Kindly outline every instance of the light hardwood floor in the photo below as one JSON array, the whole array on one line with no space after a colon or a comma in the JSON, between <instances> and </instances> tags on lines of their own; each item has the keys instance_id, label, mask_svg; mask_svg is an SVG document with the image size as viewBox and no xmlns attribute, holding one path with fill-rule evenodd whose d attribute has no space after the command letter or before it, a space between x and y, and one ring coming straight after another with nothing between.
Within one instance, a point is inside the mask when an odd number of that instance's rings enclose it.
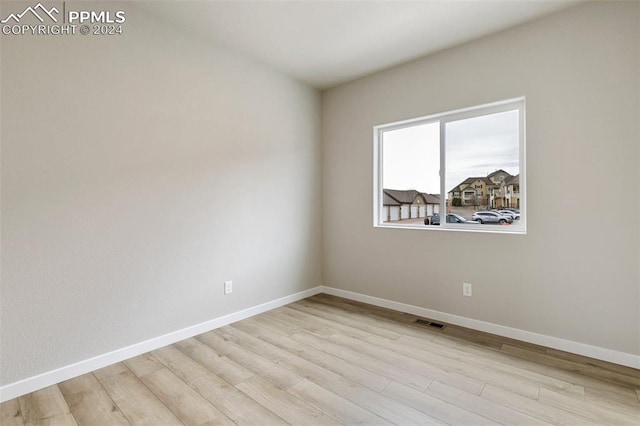
<instances>
[{"instance_id":1,"label":"light hardwood floor","mask_svg":"<svg viewBox=\"0 0 640 426\"><path fill-rule=\"evenodd\" d=\"M70 380L1 404L0 421L1 426L29 424L66 425L176 424L305 425L364 424L428 425L435 424L480 425L588 424L640 425L640 371L450 325L440 329L416 322L414 316L325 295L318 295Z\"/></svg>"}]
</instances>

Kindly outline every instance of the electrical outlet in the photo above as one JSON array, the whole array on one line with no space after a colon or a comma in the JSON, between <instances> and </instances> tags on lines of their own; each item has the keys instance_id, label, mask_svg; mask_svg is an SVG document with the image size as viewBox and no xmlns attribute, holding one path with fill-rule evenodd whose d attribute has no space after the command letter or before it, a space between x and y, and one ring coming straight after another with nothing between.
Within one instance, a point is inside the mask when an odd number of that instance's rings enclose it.
<instances>
[{"instance_id":1,"label":"electrical outlet","mask_svg":"<svg viewBox=\"0 0 640 426\"><path fill-rule=\"evenodd\" d=\"M233 285L232 281L225 281L224 286L224 294L227 295L232 293L233 289Z\"/></svg>"},{"instance_id":2,"label":"electrical outlet","mask_svg":"<svg viewBox=\"0 0 640 426\"><path fill-rule=\"evenodd\" d=\"M471 297L472 295L472 284L470 283L463 283L463 296L466 296Z\"/></svg>"}]
</instances>

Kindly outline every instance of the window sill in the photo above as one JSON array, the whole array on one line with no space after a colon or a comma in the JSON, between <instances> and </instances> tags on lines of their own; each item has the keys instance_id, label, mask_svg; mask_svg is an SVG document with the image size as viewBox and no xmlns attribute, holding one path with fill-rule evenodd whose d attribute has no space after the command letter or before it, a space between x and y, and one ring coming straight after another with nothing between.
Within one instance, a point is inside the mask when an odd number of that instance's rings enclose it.
<instances>
[{"instance_id":1,"label":"window sill","mask_svg":"<svg viewBox=\"0 0 640 426\"><path fill-rule=\"evenodd\" d=\"M374 228L400 229L413 230L456 232L466 232L487 234L486 233L504 234L527 235L526 224L506 225L481 224L452 226L428 225L422 225L418 224L412 225L403 225L382 223L384 224L375 224Z\"/></svg>"}]
</instances>

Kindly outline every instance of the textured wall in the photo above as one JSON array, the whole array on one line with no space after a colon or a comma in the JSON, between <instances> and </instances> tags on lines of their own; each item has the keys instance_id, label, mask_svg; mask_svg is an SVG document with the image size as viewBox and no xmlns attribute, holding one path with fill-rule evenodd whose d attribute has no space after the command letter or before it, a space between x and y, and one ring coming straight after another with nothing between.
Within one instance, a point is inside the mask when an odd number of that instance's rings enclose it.
<instances>
[{"instance_id":1,"label":"textured wall","mask_svg":"<svg viewBox=\"0 0 640 426\"><path fill-rule=\"evenodd\" d=\"M120 5L127 13L124 35L107 37L3 36L1 49L2 229L1 358L0 385L13 382L321 284L320 205L320 94L286 76L188 36L186 29L173 29L148 17L128 4ZM234 294L223 297L223 281L234 280Z\"/></svg>"},{"instance_id":2,"label":"textured wall","mask_svg":"<svg viewBox=\"0 0 640 426\"><path fill-rule=\"evenodd\" d=\"M324 281L325 285L632 354L640 354L640 206L637 184L640 180L640 4L632 2L592 2L327 91L323 98ZM513 235L372 228L372 126L525 95L527 99L527 137L528 235ZM474 283L473 298L462 298L462 282Z\"/></svg>"}]
</instances>

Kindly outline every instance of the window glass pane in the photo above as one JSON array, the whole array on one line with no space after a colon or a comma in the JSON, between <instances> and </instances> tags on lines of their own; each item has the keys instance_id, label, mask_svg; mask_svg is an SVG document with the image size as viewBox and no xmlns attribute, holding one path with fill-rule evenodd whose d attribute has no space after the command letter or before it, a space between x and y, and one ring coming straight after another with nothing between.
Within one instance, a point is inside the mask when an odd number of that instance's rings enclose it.
<instances>
[{"instance_id":1,"label":"window glass pane","mask_svg":"<svg viewBox=\"0 0 640 426\"><path fill-rule=\"evenodd\" d=\"M474 212L481 211L520 207L519 186L519 110L513 110L448 122L445 125L445 171L445 186L447 193L447 208L449 212L457 214L467 219L474 219ZM501 214L484 215L484 223L489 222L499 224L508 220L500 220Z\"/></svg>"},{"instance_id":2,"label":"window glass pane","mask_svg":"<svg viewBox=\"0 0 640 426\"><path fill-rule=\"evenodd\" d=\"M430 116L397 123L375 126L375 163L377 168L374 172L374 226L390 225L429 229L449 229L453 230L526 233L524 214L526 189L524 185L525 164L520 162L525 143L523 131L524 99L514 99ZM498 228L494 224L505 225Z\"/></svg>"},{"instance_id":3,"label":"window glass pane","mask_svg":"<svg viewBox=\"0 0 640 426\"><path fill-rule=\"evenodd\" d=\"M422 225L435 214L439 212L440 196L440 179L439 175L440 161L439 123L435 122L392 130L385 131L382 136L382 203L380 217L380 222L398 225Z\"/></svg>"}]
</instances>

